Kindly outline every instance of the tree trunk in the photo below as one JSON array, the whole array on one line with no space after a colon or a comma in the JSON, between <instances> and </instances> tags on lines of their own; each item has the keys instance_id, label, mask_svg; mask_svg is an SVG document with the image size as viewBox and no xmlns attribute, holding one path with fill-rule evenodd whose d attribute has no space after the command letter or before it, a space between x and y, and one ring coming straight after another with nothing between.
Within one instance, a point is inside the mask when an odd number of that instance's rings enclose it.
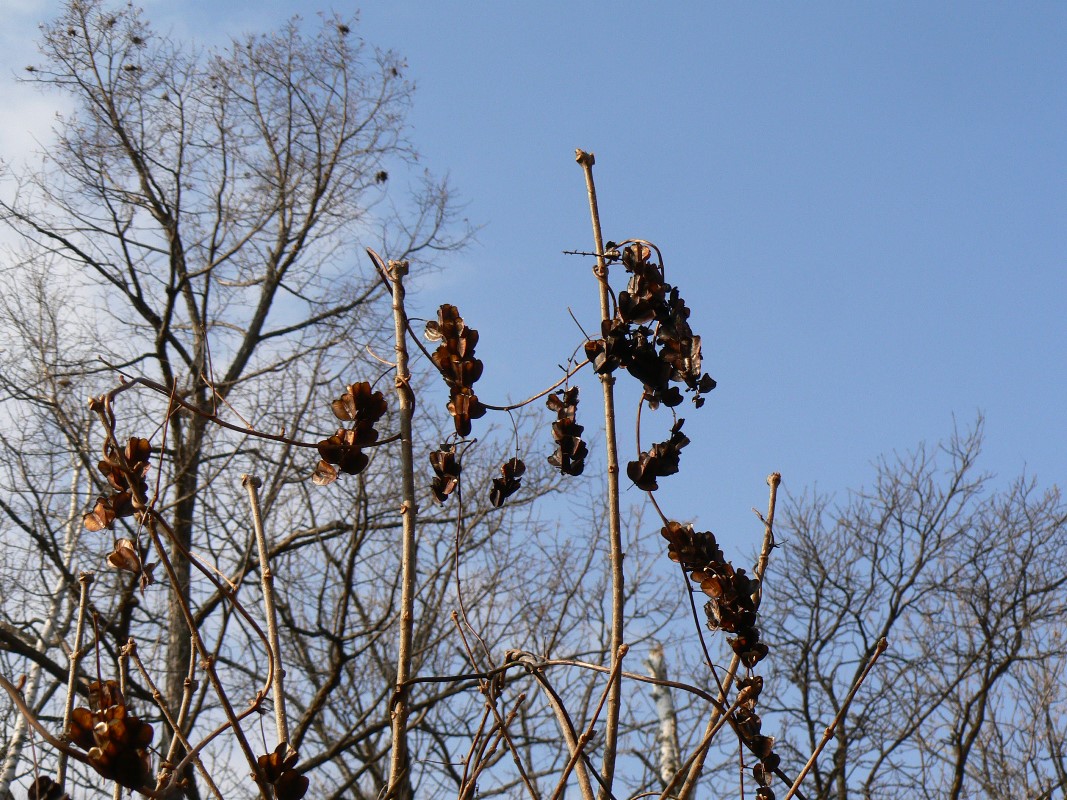
<instances>
[{"instance_id":1,"label":"tree trunk","mask_svg":"<svg viewBox=\"0 0 1067 800\"><path fill-rule=\"evenodd\" d=\"M655 704L659 725L656 739L659 747L658 766L661 783L665 787L671 782L680 768L679 747L676 710L670 688L662 685L653 685L652 696ZM658 680L664 681L668 680L662 645L656 641L652 646L645 662L650 676Z\"/></svg>"},{"instance_id":2,"label":"tree trunk","mask_svg":"<svg viewBox=\"0 0 1067 800\"><path fill-rule=\"evenodd\" d=\"M193 417L186 428L176 417L172 428L176 449L174 485L177 497L172 526L175 546L169 547L168 552L177 580L170 593L167 614L168 635L167 642L165 694L166 703L174 717L178 717L185 691L192 650L191 634L182 606L189 608L190 598L191 566L186 554L192 550L197 491L206 423L201 417ZM194 768L191 764L186 771L186 797L199 798ZM185 719L183 727L186 732L192 729L191 720ZM169 745L171 736L167 735L165 744ZM179 745L179 753L185 753Z\"/></svg>"}]
</instances>

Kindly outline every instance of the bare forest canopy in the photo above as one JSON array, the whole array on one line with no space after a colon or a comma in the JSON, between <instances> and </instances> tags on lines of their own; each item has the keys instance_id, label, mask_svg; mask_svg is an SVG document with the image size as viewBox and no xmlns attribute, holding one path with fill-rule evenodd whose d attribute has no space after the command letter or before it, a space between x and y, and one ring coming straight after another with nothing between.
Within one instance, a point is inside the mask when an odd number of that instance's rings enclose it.
<instances>
[{"instance_id":1,"label":"bare forest canopy","mask_svg":"<svg viewBox=\"0 0 1067 800\"><path fill-rule=\"evenodd\" d=\"M577 150L574 187L589 198L592 244L558 243L583 270L561 294L595 293L600 309L570 353L547 354L509 405L479 392L481 335L457 297L443 298L430 322L409 319L405 285L437 254L460 249L470 236L447 184L425 177L411 193L395 188L416 155L405 120L412 92L401 58L361 43L350 21L330 16L207 51L156 33L136 7L72 0L41 30L41 58L24 77L72 104L35 167L3 166L0 219L14 238L0 269L0 799L54 800L131 793L160 798L609 798L1057 798L1067 789L1067 505L1028 477L998 484L979 469L982 420L939 443L878 464L876 483L837 502L815 494L779 499L780 474L769 475L766 511L755 513L751 557L735 557L687 520L716 513L693 498L673 509L658 490L691 464L685 450L715 406L714 351L694 329L709 309L685 301L686 267L662 242L603 238L591 153Z\"/></svg>"}]
</instances>

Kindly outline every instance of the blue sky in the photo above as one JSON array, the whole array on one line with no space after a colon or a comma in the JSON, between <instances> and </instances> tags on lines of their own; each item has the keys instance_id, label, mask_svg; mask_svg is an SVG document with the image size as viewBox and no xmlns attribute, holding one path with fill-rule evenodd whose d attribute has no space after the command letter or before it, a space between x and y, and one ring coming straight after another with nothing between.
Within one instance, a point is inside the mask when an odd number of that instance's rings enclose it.
<instances>
[{"instance_id":1,"label":"blue sky","mask_svg":"<svg viewBox=\"0 0 1067 800\"><path fill-rule=\"evenodd\" d=\"M869 481L876 456L941 438L985 412L987 438L984 467L1008 480L1026 468L1046 484L1061 482L1067 443L1067 369L1067 5L1059 3L816 3L792 4L581 2L393 2L363 4L358 34L405 55L418 88L410 124L425 166L450 175L479 231L478 242L423 284L416 312L429 316L440 302L454 302L483 336L478 352L487 365L479 393L492 403L527 395L547 383L581 337L566 311L569 304L587 327L595 327L596 290L586 261L559 252L592 247L581 171L572 158L575 146L593 151L606 238L644 237L664 250L669 281L681 287L704 343L705 367L720 383L702 410L684 412L693 444L683 453L683 473L664 487L669 507L745 550L760 534L748 508L765 505L767 472L780 470L791 493L812 485L831 493ZM59 6L54 1L4 0L0 149L16 158L34 125L42 136L55 99L12 87L7 77L31 61L34 26ZM148 17L180 36L270 30L298 11L311 18L319 7L305 3L151 0ZM670 426L668 420L646 420L646 444ZM593 428L593 382L584 421Z\"/></svg>"}]
</instances>

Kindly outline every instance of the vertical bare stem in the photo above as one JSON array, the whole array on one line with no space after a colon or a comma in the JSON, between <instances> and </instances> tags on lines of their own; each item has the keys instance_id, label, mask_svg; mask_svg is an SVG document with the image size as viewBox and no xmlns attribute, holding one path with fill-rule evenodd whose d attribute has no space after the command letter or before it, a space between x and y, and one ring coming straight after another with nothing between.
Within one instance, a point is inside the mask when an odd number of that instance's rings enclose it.
<instances>
[{"instance_id":1,"label":"vertical bare stem","mask_svg":"<svg viewBox=\"0 0 1067 800\"><path fill-rule=\"evenodd\" d=\"M166 759L173 764L177 758L178 748L184 735L185 726L192 702L192 696L196 686L195 678L196 674L197 655L194 643L190 641L190 654L188 667L184 685L181 703L174 727L175 731L184 732L180 738L176 733L171 739Z\"/></svg>"},{"instance_id":2,"label":"vertical bare stem","mask_svg":"<svg viewBox=\"0 0 1067 800\"><path fill-rule=\"evenodd\" d=\"M289 735L286 712L284 688L284 672L280 650L280 639L278 629L273 584L274 577L269 564L269 554L263 525L258 491L262 484L261 480L254 475L244 474L242 478L242 484L248 492L254 531L258 548L267 631L271 650L272 670L272 686L277 736L278 743L289 742Z\"/></svg>"},{"instance_id":3,"label":"vertical bare stem","mask_svg":"<svg viewBox=\"0 0 1067 800\"><path fill-rule=\"evenodd\" d=\"M610 649L613 654L618 653L623 644L624 622L624 580L619 491L619 467L614 400L614 377L608 373L600 376L604 400L605 433L607 464L608 524L610 563L612 582L612 612ZM608 266L603 254L604 248L592 168L595 162L594 155L578 149L575 158L583 169L586 182L597 261L596 274L599 284L601 316L606 322L612 315L608 282ZM602 770L603 784L599 793L600 800L606 800L610 795L616 761L621 697L621 681L612 684L608 698L605 731L604 757Z\"/></svg>"},{"instance_id":4,"label":"vertical bare stem","mask_svg":"<svg viewBox=\"0 0 1067 800\"><path fill-rule=\"evenodd\" d=\"M65 704L62 732L63 737L68 736L70 726L75 694L75 686L84 635L84 625L87 606L89 589L94 579L93 573L83 572L79 574L80 594L74 646L70 657L67 692ZM59 786L64 786L67 763L67 755L65 751L61 751L58 757L57 776L56 781Z\"/></svg>"},{"instance_id":5,"label":"vertical bare stem","mask_svg":"<svg viewBox=\"0 0 1067 800\"><path fill-rule=\"evenodd\" d=\"M778 471L768 475L767 482L770 488L767 516L764 517L765 533L762 548L755 569L755 576L759 583L757 594L753 599L758 608L762 596L763 580L770 553L775 545L773 528L777 490L781 482L781 475Z\"/></svg>"},{"instance_id":6,"label":"vertical bare stem","mask_svg":"<svg viewBox=\"0 0 1067 800\"><path fill-rule=\"evenodd\" d=\"M411 676L416 555L416 505L414 481L412 423L414 396L411 388L406 339L407 321L404 303L403 279L408 272L408 261L390 261L387 270L392 286L395 329L396 374L395 383L399 406L401 469L402 562L400 623L396 686L392 701L392 747L388 796L394 800L412 800L412 792L407 735L407 723L409 712L409 688L407 682Z\"/></svg>"}]
</instances>

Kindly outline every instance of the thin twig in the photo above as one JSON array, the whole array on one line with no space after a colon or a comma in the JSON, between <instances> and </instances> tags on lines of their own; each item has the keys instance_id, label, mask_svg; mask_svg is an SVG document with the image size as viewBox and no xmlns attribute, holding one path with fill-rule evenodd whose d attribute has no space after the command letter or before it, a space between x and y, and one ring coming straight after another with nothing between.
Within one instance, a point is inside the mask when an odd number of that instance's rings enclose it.
<instances>
[{"instance_id":1,"label":"thin twig","mask_svg":"<svg viewBox=\"0 0 1067 800\"><path fill-rule=\"evenodd\" d=\"M568 750L573 755L579 752L579 742L575 727L563 701L550 682L540 669L541 662L534 657L523 654L527 671L541 686L557 720L557 724ZM584 762L578 761L576 765L576 773L579 787L583 800L594 800L595 795Z\"/></svg>"},{"instance_id":2,"label":"thin twig","mask_svg":"<svg viewBox=\"0 0 1067 800\"><path fill-rule=\"evenodd\" d=\"M726 693L723 683L720 679L718 671L708 649L703 627L700 622L695 596L695 590L688 572L683 565L679 564L680 570L683 577L690 606L693 621L705 660L716 686L719 690L719 696L725 699Z\"/></svg>"},{"instance_id":3,"label":"thin twig","mask_svg":"<svg viewBox=\"0 0 1067 800\"><path fill-rule=\"evenodd\" d=\"M137 652L135 640L131 637L123 649L123 654L130 657L145 683L158 707L174 734L174 739L182 744L187 751L191 751L192 747L182 730L177 720L173 717L161 692L155 684L140 658ZM193 763L209 788L218 800L223 800L221 793L198 756ZM167 773L161 772L157 790L162 790L167 784L170 777L178 777L178 773L171 772Z\"/></svg>"},{"instance_id":4,"label":"thin twig","mask_svg":"<svg viewBox=\"0 0 1067 800\"><path fill-rule=\"evenodd\" d=\"M203 373L201 373L201 378L206 385L211 389L213 395L213 399L218 400L249 428L253 427L252 423L245 419L243 415L229 402L227 398L218 391L215 381ZM218 414L216 405L216 410L212 413Z\"/></svg>"},{"instance_id":5,"label":"thin twig","mask_svg":"<svg viewBox=\"0 0 1067 800\"><path fill-rule=\"evenodd\" d=\"M254 475L244 474L241 480L248 493L254 533L258 548L264 606L273 672L272 686L277 737L278 744L289 743L289 732L286 713L284 686L284 668L282 663L273 584L274 578L269 562L269 555L262 517L258 490L263 482Z\"/></svg>"},{"instance_id":6,"label":"thin twig","mask_svg":"<svg viewBox=\"0 0 1067 800\"><path fill-rule=\"evenodd\" d=\"M456 627L472 667L478 669L478 662L464 632L464 626L475 636L485 654L486 662L492 671L496 666L490 649L482 636L473 626L467 616L461 581L461 538L463 534L463 484L461 479L456 489L457 501L456 532L454 539L454 564L457 599L460 612L453 611L451 617ZM479 680L480 689L487 699L487 708L492 712L501 736L505 739L521 779L534 799L538 800L539 796L536 788L520 758L519 753L512 740L508 725L514 714L508 714L508 721L502 717L496 703L500 693L497 677Z\"/></svg>"},{"instance_id":7,"label":"thin twig","mask_svg":"<svg viewBox=\"0 0 1067 800\"><path fill-rule=\"evenodd\" d=\"M174 406L178 406L220 427L260 439L277 442L290 446L311 449L317 449L320 443L294 439L283 434L273 434L250 427L243 427L222 419L216 414L211 413L176 396L173 391L159 383L143 377L131 377L114 368L120 375L122 383L101 397L111 400L118 395L137 386L142 386L170 398ZM400 440L397 435L380 439L368 445L363 445L364 449L382 446Z\"/></svg>"},{"instance_id":8,"label":"thin twig","mask_svg":"<svg viewBox=\"0 0 1067 800\"><path fill-rule=\"evenodd\" d=\"M763 580L771 552L776 545L773 529L777 492L781 482L781 475L778 471L768 475L767 482L770 488L767 515L763 518L765 533L759 557L753 573L758 581L757 591L752 598L758 609L762 595Z\"/></svg>"},{"instance_id":9,"label":"thin twig","mask_svg":"<svg viewBox=\"0 0 1067 800\"><path fill-rule=\"evenodd\" d=\"M660 800L671 797L671 793L684 776L687 783L683 784L682 791L686 791L685 787L689 782L688 775L692 775L693 768L697 761L703 761L714 738L724 725L729 724L733 725L733 715L744 699L738 696L732 705L717 717L713 724L709 725L701 741L697 747L659 795ZM677 797L683 797L680 791ZM739 737L739 741L743 743L743 739Z\"/></svg>"},{"instance_id":10,"label":"thin twig","mask_svg":"<svg viewBox=\"0 0 1067 800\"><path fill-rule=\"evenodd\" d=\"M798 793L799 787L803 780L815 764L823 749L832 737L835 730L844 718L851 703L860 687L882 653L887 649L888 643L886 638L882 637L877 643L875 649L863 671L847 695L832 723L824 731L823 736L809 759L793 782L789 790L781 800L788 800Z\"/></svg>"},{"instance_id":11,"label":"thin twig","mask_svg":"<svg viewBox=\"0 0 1067 800\"><path fill-rule=\"evenodd\" d=\"M94 579L93 573L81 572L78 579L80 586L78 615L76 627L74 647L70 656L67 692L65 703L62 732L64 737L68 736L73 708L75 692L75 685L79 660L82 654L81 650L83 641L85 616L88 602L89 589ZM58 757L57 776L56 780L58 785L62 786L65 782L67 762L67 751L61 749Z\"/></svg>"},{"instance_id":12,"label":"thin twig","mask_svg":"<svg viewBox=\"0 0 1067 800\"><path fill-rule=\"evenodd\" d=\"M586 359L577 364L566 372L564 376L552 385L538 393L522 401L508 405L499 406L486 403L482 403L487 409L501 411L513 411L531 403L550 393L560 386L567 382L570 378L590 362Z\"/></svg>"},{"instance_id":13,"label":"thin twig","mask_svg":"<svg viewBox=\"0 0 1067 800\"><path fill-rule=\"evenodd\" d=\"M562 773L556 790L553 794L551 800L559 800L562 796L570 772L584 755L584 750L595 733L595 725L604 707L613 686L620 682L620 676L622 660L628 651L628 646L623 644L616 653L613 665L609 677L607 685L585 731L580 736Z\"/></svg>"},{"instance_id":14,"label":"thin twig","mask_svg":"<svg viewBox=\"0 0 1067 800\"><path fill-rule=\"evenodd\" d=\"M533 663L539 668L562 666L570 666L606 674L611 674L611 667L573 659L543 659L525 651L511 650L509 654L509 660L500 666L484 672L463 673L444 676L423 676L410 679L407 683L446 683L473 680L487 679L520 666L530 671ZM620 674L627 679L671 688L687 692L711 704L718 702L715 696L695 686L678 681L657 679L647 675L623 670Z\"/></svg>"},{"instance_id":15,"label":"thin twig","mask_svg":"<svg viewBox=\"0 0 1067 800\"><path fill-rule=\"evenodd\" d=\"M474 758L475 762L475 767L469 778L461 788L458 800L470 800L475 797L478 790L478 778L490 765L492 759L499 747L501 741L505 741L504 732L504 726L513 721L518 712L517 708L509 712L507 719L493 729L497 732L492 738L486 737Z\"/></svg>"},{"instance_id":16,"label":"thin twig","mask_svg":"<svg viewBox=\"0 0 1067 800\"><path fill-rule=\"evenodd\" d=\"M461 478L456 487L456 518L453 559L457 602L459 608L458 617L476 639L485 655L487 665L491 670L495 665L491 651L481 634L476 630L469 620L464 599L461 568L461 541L465 531L463 523L463 482ZM456 612L453 612L453 618L462 639L472 666L477 669L479 665L472 649L466 641L466 637L456 618Z\"/></svg>"},{"instance_id":17,"label":"thin twig","mask_svg":"<svg viewBox=\"0 0 1067 800\"><path fill-rule=\"evenodd\" d=\"M185 724L192 704L192 696L197 684L195 680L197 655L195 647L190 640L189 661L186 677L184 683L181 703L175 725L177 729L184 731ZM171 739L166 759L172 764L177 756L180 740L176 737Z\"/></svg>"},{"instance_id":18,"label":"thin twig","mask_svg":"<svg viewBox=\"0 0 1067 800\"><path fill-rule=\"evenodd\" d=\"M473 736L471 738L471 743L467 755L463 761L463 771L460 782L461 796L465 788L473 780L468 776L472 768L477 769L476 761L478 750L479 752L483 733L488 722L491 708L488 702L484 705L481 718ZM455 614L452 619L455 621Z\"/></svg>"},{"instance_id":19,"label":"thin twig","mask_svg":"<svg viewBox=\"0 0 1067 800\"><path fill-rule=\"evenodd\" d=\"M11 699L15 707L28 723L46 742L60 753L84 764L89 764L87 756L72 748L69 743L56 737L41 724L32 711L26 704L18 688L0 674L0 688L4 689Z\"/></svg>"}]
</instances>

